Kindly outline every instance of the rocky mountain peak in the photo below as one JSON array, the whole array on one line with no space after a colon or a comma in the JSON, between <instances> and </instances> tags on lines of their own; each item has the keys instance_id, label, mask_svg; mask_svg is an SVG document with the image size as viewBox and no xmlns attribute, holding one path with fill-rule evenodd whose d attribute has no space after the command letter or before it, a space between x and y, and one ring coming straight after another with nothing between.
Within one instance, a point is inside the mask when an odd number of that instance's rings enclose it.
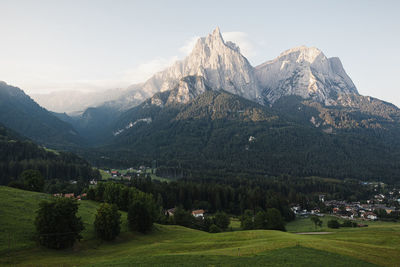
<instances>
[{"instance_id":1,"label":"rocky mountain peak","mask_svg":"<svg viewBox=\"0 0 400 267\"><path fill-rule=\"evenodd\" d=\"M289 95L296 95L305 98L311 98L321 103L330 104L334 102L338 94L358 94L356 88L344 70L339 58L327 58L322 51L314 47L300 46L285 51L276 58L266 62L254 68L240 52L239 47L232 42L224 40L218 26L211 34L198 39L192 51L185 59L176 62L170 67L154 75L143 84L135 85L134 90L127 90L131 93L114 102L126 109L134 106L157 93L173 90L178 87L182 89L174 100L185 103L203 91L188 90L184 89L182 78L189 76L202 77L209 87L213 90L224 90L231 93L262 104L272 104L281 97ZM194 88L203 88L201 85Z\"/></svg>"},{"instance_id":2,"label":"rocky mountain peak","mask_svg":"<svg viewBox=\"0 0 400 267\"><path fill-rule=\"evenodd\" d=\"M322 52L322 51L314 47L300 46L285 51L280 54L279 59L290 60L292 60L299 63L302 62L307 62L311 64L319 57L326 59L325 55Z\"/></svg>"},{"instance_id":3,"label":"rocky mountain peak","mask_svg":"<svg viewBox=\"0 0 400 267\"><path fill-rule=\"evenodd\" d=\"M339 58L327 58L319 49L312 47L301 46L285 51L275 59L264 63L256 67L256 72L263 98L266 102L273 103L281 97L288 95L297 95L303 98L311 98L319 102L329 105L337 98L338 94L358 94L357 90L355 86L344 70Z\"/></svg>"},{"instance_id":4,"label":"rocky mountain peak","mask_svg":"<svg viewBox=\"0 0 400 267\"><path fill-rule=\"evenodd\" d=\"M206 37L200 37L192 51L184 60L175 62L172 66L165 70L156 74L143 85L142 90L150 97L156 93L174 89L178 86L181 79L187 76L197 76L202 77L206 80L208 85L214 90L224 90L251 100L255 100L258 96L258 85L255 77L253 68L245 57L240 53L240 49L233 43L224 41L218 26L213 32ZM187 100L187 97L180 96L181 98Z\"/></svg>"}]
</instances>

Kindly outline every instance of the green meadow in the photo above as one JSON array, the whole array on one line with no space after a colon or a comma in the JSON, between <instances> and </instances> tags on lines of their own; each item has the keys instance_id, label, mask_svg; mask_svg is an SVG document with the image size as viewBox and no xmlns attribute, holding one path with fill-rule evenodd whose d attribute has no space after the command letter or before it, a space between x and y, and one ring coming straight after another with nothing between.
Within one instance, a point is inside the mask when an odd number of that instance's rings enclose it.
<instances>
[{"instance_id":1,"label":"green meadow","mask_svg":"<svg viewBox=\"0 0 400 267\"><path fill-rule=\"evenodd\" d=\"M79 213L85 224L83 239L70 249L64 250L52 250L36 246L34 239L34 228L33 223L38 201L52 197L45 194L31 192L5 187L0 188L0 265L23 266L196 266L377 266L400 266L400 224L384 222L371 223L365 228L343 228L335 230L323 228L333 233L322 235L299 235L294 232L316 231L309 219L300 219L287 225L288 232L270 231L265 230L239 231L240 222L232 220L232 232L212 234L178 226L166 225L155 225L151 233L145 235L127 230L126 221L126 213L123 213L122 232L116 240L111 242L104 242L95 238L93 223L98 203L90 201L80 201Z\"/></svg>"}]
</instances>

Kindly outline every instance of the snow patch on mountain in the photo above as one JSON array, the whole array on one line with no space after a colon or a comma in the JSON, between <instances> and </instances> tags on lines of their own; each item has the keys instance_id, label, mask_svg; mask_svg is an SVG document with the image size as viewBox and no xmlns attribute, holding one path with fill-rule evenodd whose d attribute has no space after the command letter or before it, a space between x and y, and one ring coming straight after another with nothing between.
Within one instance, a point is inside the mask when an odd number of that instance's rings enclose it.
<instances>
[{"instance_id":1,"label":"snow patch on mountain","mask_svg":"<svg viewBox=\"0 0 400 267\"><path fill-rule=\"evenodd\" d=\"M127 130L131 128L135 125L141 122L146 122L144 123L150 124L152 122L152 118L150 117L146 118L139 119L133 122L132 121L127 124L124 128L116 130L117 131L113 132L113 135L116 136L120 134L126 130Z\"/></svg>"}]
</instances>

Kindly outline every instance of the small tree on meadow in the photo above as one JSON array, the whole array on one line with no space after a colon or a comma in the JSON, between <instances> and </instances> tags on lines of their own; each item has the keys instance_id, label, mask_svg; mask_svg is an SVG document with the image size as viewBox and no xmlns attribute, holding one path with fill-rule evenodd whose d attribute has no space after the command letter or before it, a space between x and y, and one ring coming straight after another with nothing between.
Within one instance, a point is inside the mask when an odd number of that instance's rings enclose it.
<instances>
[{"instance_id":1,"label":"small tree on meadow","mask_svg":"<svg viewBox=\"0 0 400 267\"><path fill-rule=\"evenodd\" d=\"M266 229L267 225L266 213L263 211L259 211L254 217L254 229Z\"/></svg>"},{"instance_id":2,"label":"small tree on meadow","mask_svg":"<svg viewBox=\"0 0 400 267\"><path fill-rule=\"evenodd\" d=\"M106 204L108 203L102 203L97 211L97 212L94 224L96 235L100 238L104 240L112 240L116 238L120 232L121 216L116 205Z\"/></svg>"},{"instance_id":3,"label":"small tree on meadow","mask_svg":"<svg viewBox=\"0 0 400 267\"><path fill-rule=\"evenodd\" d=\"M230 223L230 219L228 215L226 213L222 212L217 212L214 217L214 224L221 229L224 230L228 229Z\"/></svg>"},{"instance_id":4,"label":"small tree on meadow","mask_svg":"<svg viewBox=\"0 0 400 267\"><path fill-rule=\"evenodd\" d=\"M284 221L283 217L281 215L280 211L275 208L269 208L266 213L267 227L265 229L286 231L284 224L285 224Z\"/></svg>"},{"instance_id":5,"label":"small tree on meadow","mask_svg":"<svg viewBox=\"0 0 400 267\"><path fill-rule=\"evenodd\" d=\"M241 228L244 230L249 230L254 229L253 214L251 210L246 210L242 216L240 218L241 224Z\"/></svg>"},{"instance_id":6,"label":"small tree on meadow","mask_svg":"<svg viewBox=\"0 0 400 267\"><path fill-rule=\"evenodd\" d=\"M81 238L80 232L84 229L82 221L80 217L77 217L78 205L77 201L67 198L57 198L52 201L43 201L39 203L39 209L35 221L38 241L40 244L49 248L61 249L73 246L76 240Z\"/></svg>"},{"instance_id":7,"label":"small tree on meadow","mask_svg":"<svg viewBox=\"0 0 400 267\"><path fill-rule=\"evenodd\" d=\"M333 228L336 229L340 227L340 224L337 220L333 219L328 221L327 225L329 228Z\"/></svg>"},{"instance_id":8,"label":"small tree on meadow","mask_svg":"<svg viewBox=\"0 0 400 267\"><path fill-rule=\"evenodd\" d=\"M128 224L130 229L134 231L138 231L144 233L150 231L156 218L157 214L157 208L155 203L151 195L144 194L134 199L128 209Z\"/></svg>"},{"instance_id":9,"label":"small tree on meadow","mask_svg":"<svg viewBox=\"0 0 400 267\"><path fill-rule=\"evenodd\" d=\"M320 219L319 217L315 216L311 216L310 220L314 223L315 227L316 230L317 226L320 227L322 227L322 223L323 223Z\"/></svg>"}]
</instances>

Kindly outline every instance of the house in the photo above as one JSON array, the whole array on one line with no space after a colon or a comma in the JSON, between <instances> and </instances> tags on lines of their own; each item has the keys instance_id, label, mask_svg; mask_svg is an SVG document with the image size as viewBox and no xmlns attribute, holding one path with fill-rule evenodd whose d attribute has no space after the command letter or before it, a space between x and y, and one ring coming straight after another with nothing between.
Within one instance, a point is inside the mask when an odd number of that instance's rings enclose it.
<instances>
[{"instance_id":1,"label":"house","mask_svg":"<svg viewBox=\"0 0 400 267\"><path fill-rule=\"evenodd\" d=\"M393 210L394 212L396 208L394 207L388 207L386 208L385 209L386 213L389 214L393 212Z\"/></svg>"},{"instance_id":2,"label":"house","mask_svg":"<svg viewBox=\"0 0 400 267\"><path fill-rule=\"evenodd\" d=\"M339 208L335 207L334 209L333 207L333 213L338 213L340 211Z\"/></svg>"},{"instance_id":3,"label":"house","mask_svg":"<svg viewBox=\"0 0 400 267\"><path fill-rule=\"evenodd\" d=\"M82 193L84 194L78 195L76 198L79 200L88 198L87 197L87 193Z\"/></svg>"},{"instance_id":4,"label":"house","mask_svg":"<svg viewBox=\"0 0 400 267\"><path fill-rule=\"evenodd\" d=\"M364 219L376 220L377 219L377 215L375 213L371 212L365 212L365 213L361 215L362 217L363 215Z\"/></svg>"},{"instance_id":5,"label":"house","mask_svg":"<svg viewBox=\"0 0 400 267\"><path fill-rule=\"evenodd\" d=\"M74 198L74 193L70 193L68 194L64 194L64 197L69 198Z\"/></svg>"},{"instance_id":6,"label":"house","mask_svg":"<svg viewBox=\"0 0 400 267\"><path fill-rule=\"evenodd\" d=\"M118 171L114 170L110 172L112 173L111 174L113 177L120 176L120 173Z\"/></svg>"},{"instance_id":7,"label":"house","mask_svg":"<svg viewBox=\"0 0 400 267\"><path fill-rule=\"evenodd\" d=\"M165 215L171 216L175 216L174 215L176 208L173 208L169 209L165 211Z\"/></svg>"},{"instance_id":8,"label":"house","mask_svg":"<svg viewBox=\"0 0 400 267\"><path fill-rule=\"evenodd\" d=\"M292 210L295 214L299 213L299 212L301 209L301 207L299 206L294 206L291 208Z\"/></svg>"},{"instance_id":9,"label":"house","mask_svg":"<svg viewBox=\"0 0 400 267\"><path fill-rule=\"evenodd\" d=\"M192 211L192 215L196 218L200 217L203 218L204 216L205 211L201 209L199 210L194 210Z\"/></svg>"},{"instance_id":10,"label":"house","mask_svg":"<svg viewBox=\"0 0 400 267\"><path fill-rule=\"evenodd\" d=\"M62 197L62 193L56 193L52 195L55 197Z\"/></svg>"}]
</instances>

